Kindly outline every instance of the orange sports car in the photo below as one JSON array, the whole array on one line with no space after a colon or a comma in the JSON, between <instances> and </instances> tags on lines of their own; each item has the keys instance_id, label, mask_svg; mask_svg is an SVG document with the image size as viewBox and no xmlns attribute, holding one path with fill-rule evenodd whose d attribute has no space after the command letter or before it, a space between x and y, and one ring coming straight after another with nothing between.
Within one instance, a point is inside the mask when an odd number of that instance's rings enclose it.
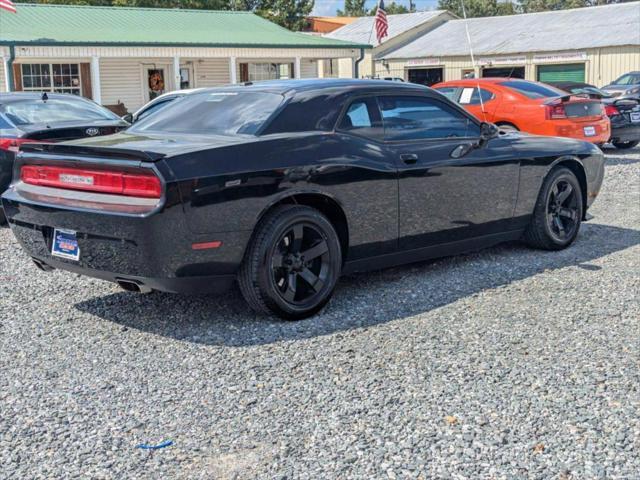
<instances>
[{"instance_id":1,"label":"orange sports car","mask_svg":"<svg viewBox=\"0 0 640 480\"><path fill-rule=\"evenodd\" d=\"M598 100L574 96L544 83L512 78L483 78L481 79L468 79L444 82L437 84L432 87L454 101L459 103L480 120L495 123L504 130L519 130L533 134L574 138L597 144L604 144L610 137L610 123L602 103Z\"/></svg>"}]
</instances>

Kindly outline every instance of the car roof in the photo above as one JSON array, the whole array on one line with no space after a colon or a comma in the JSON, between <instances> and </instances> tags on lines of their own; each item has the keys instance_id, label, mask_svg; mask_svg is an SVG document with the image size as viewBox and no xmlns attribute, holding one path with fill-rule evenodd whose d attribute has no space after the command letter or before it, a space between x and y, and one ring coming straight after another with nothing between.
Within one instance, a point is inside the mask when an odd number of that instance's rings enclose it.
<instances>
[{"instance_id":1,"label":"car roof","mask_svg":"<svg viewBox=\"0 0 640 480\"><path fill-rule=\"evenodd\" d=\"M384 90L397 91L400 89L418 91L429 91L428 87L416 84L396 82L390 82L386 80L352 79L288 79L286 80L272 80L256 82L245 82L239 84L208 88L203 89L199 92L235 91L239 90L246 91L276 93L284 95L316 91L320 94L323 90L332 89L339 89L344 91L375 90Z\"/></svg>"},{"instance_id":2,"label":"car roof","mask_svg":"<svg viewBox=\"0 0 640 480\"><path fill-rule=\"evenodd\" d=\"M0 93L0 103L24 100L38 100L42 99L43 93L47 94L48 99L73 100L86 101L90 101L87 99L78 95L46 92L10 92L8 93Z\"/></svg>"},{"instance_id":3,"label":"car roof","mask_svg":"<svg viewBox=\"0 0 640 480\"><path fill-rule=\"evenodd\" d=\"M519 78L513 77L484 77L482 78L474 78L464 79L445 81L438 84L439 85L465 85L476 86L479 84L497 84L508 81L522 81L532 83L537 83L531 81Z\"/></svg>"}]
</instances>

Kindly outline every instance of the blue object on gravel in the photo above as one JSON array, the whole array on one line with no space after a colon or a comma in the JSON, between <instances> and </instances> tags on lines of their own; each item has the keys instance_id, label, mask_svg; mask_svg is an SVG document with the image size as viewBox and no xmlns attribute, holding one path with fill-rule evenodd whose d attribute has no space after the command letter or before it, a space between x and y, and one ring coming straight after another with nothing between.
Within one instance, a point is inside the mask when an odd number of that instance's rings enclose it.
<instances>
[{"instance_id":1,"label":"blue object on gravel","mask_svg":"<svg viewBox=\"0 0 640 480\"><path fill-rule=\"evenodd\" d=\"M164 448L173 445L173 441L166 441L156 445L141 444L136 447L137 448L151 450L155 450Z\"/></svg>"}]
</instances>

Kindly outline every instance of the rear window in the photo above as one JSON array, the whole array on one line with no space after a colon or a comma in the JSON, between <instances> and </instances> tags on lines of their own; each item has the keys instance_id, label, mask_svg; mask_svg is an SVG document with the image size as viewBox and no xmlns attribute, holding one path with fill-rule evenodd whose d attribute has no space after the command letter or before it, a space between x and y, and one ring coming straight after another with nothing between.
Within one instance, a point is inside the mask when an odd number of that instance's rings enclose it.
<instances>
[{"instance_id":1,"label":"rear window","mask_svg":"<svg viewBox=\"0 0 640 480\"><path fill-rule=\"evenodd\" d=\"M555 97L566 95L566 93L559 89L546 85L540 83L530 82L522 80L512 80L510 81L501 82L500 85L507 87L515 91L532 99L537 99Z\"/></svg>"},{"instance_id":2,"label":"rear window","mask_svg":"<svg viewBox=\"0 0 640 480\"><path fill-rule=\"evenodd\" d=\"M45 101L39 99L37 100L22 100L10 102L5 104L0 107L0 113L4 114L8 120L17 125L40 124L50 124L62 122L83 121L118 120L117 116L108 110L92 102L74 99L49 99Z\"/></svg>"},{"instance_id":3,"label":"rear window","mask_svg":"<svg viewBox=\"0 0 640 480\"><path fill-rule=\"evenodd\" d=\"M239 134L255 135L268 119L283 102L283 96L278 94L262 92L247 92L217 91L190 95L176 102L172 102L161 110L135 124L129 131L134 132L159 132L230 135Z\"/></svg>"}]
</instances>

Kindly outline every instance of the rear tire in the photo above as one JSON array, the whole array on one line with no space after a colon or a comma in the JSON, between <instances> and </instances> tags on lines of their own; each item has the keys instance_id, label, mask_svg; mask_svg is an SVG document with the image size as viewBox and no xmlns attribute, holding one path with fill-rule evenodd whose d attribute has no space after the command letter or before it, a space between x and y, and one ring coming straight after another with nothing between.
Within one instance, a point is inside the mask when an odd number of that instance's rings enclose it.
<instances>
[{"instance_id":1,"label":"rear tire","mask_svg":"<svg viewBox=\"0 0 640 480\"><path fill-rule=\"evenodd\" d=\"M311 316L321 310L331 297L340 274L342 263L341 247L337 233L328 219L320 212L310 207L291 205L284 205L276 208L263 219L258 226L246 253L238 277L240 289L247 303L256 311L278 316L287 320L297 320Z\"/></svg>"},{"instance_id":2,"label":"rear tire","mask_svg":"<svg viewBox=\"0 0 640 480\"><path fill-rule=\"evenodd\" d=\"M640 145L640 141L631 141L627 142L612 142L612 143L616 148L621 149L630 149L636 147L639 143Z\"/></svg>"},{"instance_id":3,"label":"rear tire","mask_svg":"<svg viewBox=\"0 0 640 480\"><path fill-rule=\"evenodd\" d=\"M583 214L583 194L578 180L572 171L564 167L556 167L548 175L544 181L537 200L531 221L524 234L524 240L530 247L548 250L559 250L568 247L575 239L579 231Z\"/></svg>"},{"instance_id":4,"label":"rear tire","mask_svg":"<svg viewBox=\"0 0 640 480\"><path fill-rule=\"evenodd\" d=\"M5 215L3 210L1 206L0 207L0 226L3 226L7 224L6 216Z\"/></svg>"}]
</instances>

